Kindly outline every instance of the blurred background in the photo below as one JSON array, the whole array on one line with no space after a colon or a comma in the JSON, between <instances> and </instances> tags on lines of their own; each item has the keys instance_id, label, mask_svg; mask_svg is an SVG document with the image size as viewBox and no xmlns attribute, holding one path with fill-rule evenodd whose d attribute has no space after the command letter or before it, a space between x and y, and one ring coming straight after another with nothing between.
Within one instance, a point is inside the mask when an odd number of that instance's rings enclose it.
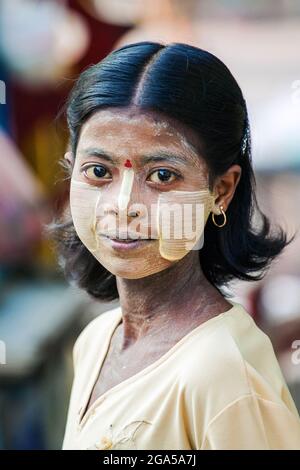
<instances>
[{"instance_id":1,"label":"blurred background","mask_svg":"<svg viewBox=\"0 0 300 470\"><path fill-rule=\"evenodd\" d=\"M81 329L96 315L116 305L93 302L86 294L66 284L59 270L51 241L45 236L43 227L64 207L68 197L67 186L58 162L67 147L66 125L56 118L75 79L84 68L99 61L111 51L125 44L145 40L188 43L208 50L224 61L240 84L248 105L253 144L253 160L257 181L257 196L263 211L292 235L300 227L300 0L108 0L0 0L0 449L60 449L62 442L72 377L72 346ZM274 263L264 280L250 284L237 282L232 285L233 299L243 304L261 327L270 337L287 382L296 404L300 411L300 241L298 237Z\"/></svg>"}]
</instances>

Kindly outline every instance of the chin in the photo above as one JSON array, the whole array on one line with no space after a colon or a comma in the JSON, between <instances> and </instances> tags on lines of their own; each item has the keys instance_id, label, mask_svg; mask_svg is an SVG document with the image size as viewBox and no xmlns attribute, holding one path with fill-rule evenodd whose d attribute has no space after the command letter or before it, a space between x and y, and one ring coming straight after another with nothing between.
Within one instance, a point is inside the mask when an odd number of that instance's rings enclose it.
<instances>
[{"instance_id":1,"label":"chin","mask_svg":"<svg viewBox=\"0 0 300 470\"><path fill-rule=\"evenodd\" d=\"M126 266L117 266L112 264L104 266L109 272L116 276L120 278L129 279L139 279L147 277L158 273L168 268L173 263L166 260L162 260L164 261L161 265L157 265L154 260L151 266L147 266L140 263L138 264L131 261L127 261ZM128 266L130 263L130 267Z\"/></svg>"}]
</instances>

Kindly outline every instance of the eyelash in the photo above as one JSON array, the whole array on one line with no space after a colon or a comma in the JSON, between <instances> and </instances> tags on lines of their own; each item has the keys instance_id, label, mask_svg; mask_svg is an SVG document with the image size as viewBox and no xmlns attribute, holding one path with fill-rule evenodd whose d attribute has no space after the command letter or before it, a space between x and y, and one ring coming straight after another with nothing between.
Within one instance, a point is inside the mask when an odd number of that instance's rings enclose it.
<instances>
[{"instance_id":1,"label":"eyelash","mask_svg":"<svg viewBox=\"0 0 300 470\"><path fill-rule=\"evenodd\" d=\"M176 177L174 178L176 179L170 182L162 182L164 181L158 182L151 182L151 184L156 185L166 185L171 184L175 181L182 179L182 176L178 173L173 170L163 167L161 167L154 170L150 173L149 177L161 170L166 170L170 172L172 176ZM109 171L104 165L94 164L95 165L91 165L82 168L82 171L85 177L91 181L99 181L99 182L110 178L100 177L94 177L97 178L93 180L87 175L87 171L92 168L96 168L97 167L103 169L107 172L109 173Z\"/></svg>"}]
</instances>

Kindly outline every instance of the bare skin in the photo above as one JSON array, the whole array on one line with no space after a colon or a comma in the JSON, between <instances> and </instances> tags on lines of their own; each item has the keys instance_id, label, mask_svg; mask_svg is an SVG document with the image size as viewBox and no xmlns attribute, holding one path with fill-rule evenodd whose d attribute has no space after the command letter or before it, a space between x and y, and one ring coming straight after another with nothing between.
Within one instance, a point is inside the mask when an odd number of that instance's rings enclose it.
<instances>
[{"instance_id":1,"label":"bare skin","mask_svg":"<svg viewBox=\"0 0 300 470\"><path fill-rule=\"evenodd\" d=\"M199 325L222 312L229 310L232 306L204 276L199 261L199 251L193 250L180 260L170 263L166 269L154 274L136 279L129 279L116 275L117 284L122 312L122 321L115 330L98 378L94 386L85 412L91 407L97 398L116 385L139 372L163 355L183 337ZM204 181L208 174L208 168L203 158L199 155L197 159L182 141L182 135L191 143L191 149L201 145L192 131L172 120L164 118L168 125L157 129L159 115L134 109L102 110L88 120L83 127L79 142L75 161L71 154L67 153L65 157L73 166L73 175L80 180L80 165L89 161L95 161L95 157L87 156L80 150L87 147L99 145L120 158L120 166L129 155L133 163L138 165L141 148L145 154L154 148L157 143L173 153L175 148L186 154L187 164L182 170L186 177L179 181L175 181L170 189L183 189L193 191L199 189L199 182ZM223 206L225 213L231 201L240 178L241 168L234 164L226 173L215 180L214 188L218 195L214 212L219 215L219 205ZM195 174L196 164L200 180L188 178L189 171ZM160 168L167 168L165 164L160 164ZM127 137L122 139L122 134Z\"/></svg>"}]
</instances>

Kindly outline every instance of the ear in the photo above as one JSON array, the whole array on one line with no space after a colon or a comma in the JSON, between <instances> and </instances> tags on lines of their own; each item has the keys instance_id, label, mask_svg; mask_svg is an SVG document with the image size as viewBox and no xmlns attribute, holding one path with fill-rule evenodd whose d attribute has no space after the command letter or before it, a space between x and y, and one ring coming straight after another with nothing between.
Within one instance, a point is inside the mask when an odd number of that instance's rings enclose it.
<instances>
[{"instance_id":1,"label":"ear","mask_svg":"<svg viewBox=\"0 0 300 470\"><path fill-rule=\"evenodd\" d=\"M214 186L215 202L212 211L217 215L221 214L220 207L221 205L225 213L234 195L235 191L240 179L242 170L240 166L235 164L230 167L223 175L217 177Z\"/></svg>"},{"instance_id":2,"label":"ear","mask_svg":"<svg viewBox=\"0 0 300 470\"><path fill-rule=\"evenodd\" d=\"M72 152L71 151L67 151L64 155L64 159L66 160L67 164L71 166L72 167L74 163L74 157Z\"/></svg>"}]
</instances>

